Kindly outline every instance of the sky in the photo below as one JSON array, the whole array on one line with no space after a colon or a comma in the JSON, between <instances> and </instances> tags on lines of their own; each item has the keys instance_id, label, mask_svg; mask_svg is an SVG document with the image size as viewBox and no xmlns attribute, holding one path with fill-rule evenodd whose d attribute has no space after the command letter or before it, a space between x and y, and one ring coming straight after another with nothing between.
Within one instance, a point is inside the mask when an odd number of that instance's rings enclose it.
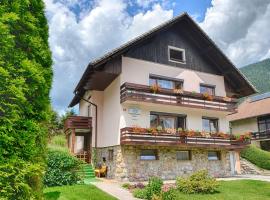
<instances>
[{"instance_id":1,"label":"sky","mask_svg":"<svg viewBox=\"0 0 270 200\"><path fill-rule=\"evenodd\" d=\"M94 59L115 48L133 38L170 19L184 12L188 13L211 38L236 66L239 67L265 59L270 57L270 0L163 0L44 0L46 8L46 16L48 20L49 28L49 42L53 58L53 66L54 76L52 89L50 94L52 103L55 110L62 114L67 110L68 105L73 97L73 91L86 67L89 62Z\"/></svg>"}]
</instances>

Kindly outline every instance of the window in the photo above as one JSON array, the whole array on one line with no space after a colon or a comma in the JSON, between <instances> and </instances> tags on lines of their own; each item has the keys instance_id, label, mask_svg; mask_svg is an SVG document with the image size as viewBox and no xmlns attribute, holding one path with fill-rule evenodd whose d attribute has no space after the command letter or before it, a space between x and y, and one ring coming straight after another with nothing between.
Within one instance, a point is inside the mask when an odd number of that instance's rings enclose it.
<instances>
[{"instance_id":1,"label":"window","mask_svg":"<svg viewBox=\"0 0 270 200\"><path fill-rule=\"evenodd\" d=\"M168 47L168 53L169 61L174 62L181 63L185 63L186 59L185 61L185 50L180 48L169 46Z\"/></svg>"},{"instance_id":2,"label":"window","mask_svg":"<svg viewBox=\"0 0 270 200\"><path fill-rule=\"evenodd\" d=\"M113 153L114 153L113 149L109 149L111 150L108 150L108 161L113 161Z\"/></svg>"},{"instance_id":3,"label":"window","mask_svg":"<svg viewBox=\"0 0 270 200\"><path fill-rule=\"evenodd\" d=\"M176 154L177 160L191 160L191 152L189 151L177 151Z\"/></svg>"},{"instance_id":4,"label":"window","mask_svg":"<svg viewBox=\"0 0 270 200\"><path fill-rule=\"evenodd\" d=\"M149 85L151 86L155 85L159 85L161 88L168 89L182 89L183 83L183 81L178 79L169 78L161 76L154 75L150 75L149 81Z\"/></svg>"},{"instance_id":5,"label":"window","mask_svg":"<svg viewBox=\"0 0 270 200\"><path fill-rule=\"evenodd\" d=\"M201 84L200 87L200 93L208 93L210 95L215 95L215 86Z\"/></svg>"},{"instance_id":6,"label":"window","mask_svg":"<svg viewBox=\"0 0 270 200\"><path fill-rule=\"evenodd\" d=\"M156 128L157 126L161 126L163 129L168 128L176 128L174 129L180 128L185 129L186 116L184 116L173 114L161 113L155 112L151 112L150 115L150 127L152 128Z\"/></svg>"},{"instance_id":7,"label":"window","mask_svg":"<svg viewBox=\"0 0 270 200\"><path fill-rule=\"evenodd\" d=\"M211 161L216 160L220 160L221 159L220 156L220 152L216 151L208 151L208 160Z\"/></svg>"},{"instance_id":8,"label":"window","mask_svg":"<svg viewBox=\"0 0 270 200\"><path fill-rule=\"evenodd\" d=\"M157 151L158 150L152 149L143 149L145 150L141 150L140 159L141 160L158 160Z\"/></svg>"},{"instance_id":9,"label":"window","mask_svg":"<svg viewBox=\"0 0 270 200\"><path fill-rule=\"evenodd\" d=\"M259 132L263 132L269 130L270 130L270 116L262 116L264 117L259 117L258 120L258 126Z\"/></svg>"},{"instance_id":10,"label":"window","mask_svg":"<svg viewBox=\"0 0 270 200\"><path fill-rule=\"evenodd\" d=\"M210 118L204 117L202 119L202 127L203 131L211 133L215 133L218 132L218 119L214 118Z\"/></svg>"}]
</instances>

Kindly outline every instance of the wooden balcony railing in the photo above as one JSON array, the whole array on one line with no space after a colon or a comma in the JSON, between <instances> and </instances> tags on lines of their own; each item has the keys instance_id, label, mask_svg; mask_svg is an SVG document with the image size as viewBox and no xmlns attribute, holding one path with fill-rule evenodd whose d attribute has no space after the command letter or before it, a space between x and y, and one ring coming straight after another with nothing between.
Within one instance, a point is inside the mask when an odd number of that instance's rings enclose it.
<instances>
[{"instance_id":1,"label":"wooden balcony railing","mask_svg":"<svg viewBox=\"0 0 270 200\"><path fill-rule=\"evenodd\" d=\"M231 139L230 137L226 138L218 137L213 137L191 136L193 137L186 136L182 136L179 134L172 134L160 133L156 134L150 133L133 132L134 128L131 127L121 128L121 137L120 141L121 145L143 145L170 146L192 147L215 148L236 149L240 149L245 147L250 144L250 139L245 140L241 140Z\"/></svg>"},{"instance_id":2,"label":"wooden balcony railing","mask_svg":"<svg viewBox=\"0 0 270 200\"><path fill-rule=\"evenodd\" d=\"M129 100L139 102L145 102L170 105L189 107L196 108L208 109L221 111L234 112L236 107L236 100L229 98L217 96L212 96L212 99L210 100L205 99L204 95L200 93L184 91L180 93L178 93L171 89L160 89L155 93L153 93L150 86L131 83L124 83L120 89L120 99L121 103Z\"/></svg>"},{"instance_id":3,"label":"wooden balcony railing","mask_svg":"<svg viewBox=\"0 0 270 200\"><path fill-rule=\"evenodd\" d=\"M77 116L71 116L67 118L64 125L64 129L65 131L69 129L90 129L92 126L92 119L91 117Z\"/></svg>"},{"instance_id":4,"label":"wooden balcony railing","mask_svg":"<svg viewBox=\"0 0 270 200\"><path fill-rule=\"evenodd\" d=\"M252 131L251 136L253 140L257 140L270 139L270 130L266 130L268 131L257 132L253 132Z\"/></svg>"}]
</instances>

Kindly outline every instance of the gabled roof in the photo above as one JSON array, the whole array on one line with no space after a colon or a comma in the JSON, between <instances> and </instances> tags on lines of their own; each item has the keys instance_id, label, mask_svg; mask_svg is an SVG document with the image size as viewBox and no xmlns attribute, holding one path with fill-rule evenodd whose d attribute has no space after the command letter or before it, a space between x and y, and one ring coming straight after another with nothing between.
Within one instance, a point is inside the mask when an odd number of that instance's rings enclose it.
<instances>
[{"instance_id":1,"label":"gabled roof","mask_svg":"<svg viewBox=\"0 0 270 200\"><path fill-rule=\"evenodd\" d=\"M127 52L129 49L138 44L153 36L157 33L168 28L177 23L183 20L186 20L196 32L201 33L196 36L204 40L216 51L219 58L223 59L222 63L226 63L225 68L228 68L225 75L228 79L229 74L233 72L237 76L239 81L243 81L246 88L242 89L243 93L243 97L254 93L256 90L252 85L245 77L232 63L223 53L217 46L205 33L192 19L187 13L184 13L158 26L143 34L115 49L111 51L99 58L89 63L74 91L75 94L79 94L77 96L75 95L69 106L70 108L78 103L80 99L78 96L83 96L85 91L84 86L86 82L94 71L107 62L112 59Z\"/></svg>"},{"instance_id":2,"label":"gabled roof","mask_svg":"<svg viewBox=\"0 0 270 200\"><path fill-rule=\"evenodd\" d=\"M246 100L238 106L238 108L237 112L232 114L228 115L228 120L230 121L234 121L251 118L270 114L270 93L265 93L260 95L254 96Z\"/></svg>"}]
</instances>

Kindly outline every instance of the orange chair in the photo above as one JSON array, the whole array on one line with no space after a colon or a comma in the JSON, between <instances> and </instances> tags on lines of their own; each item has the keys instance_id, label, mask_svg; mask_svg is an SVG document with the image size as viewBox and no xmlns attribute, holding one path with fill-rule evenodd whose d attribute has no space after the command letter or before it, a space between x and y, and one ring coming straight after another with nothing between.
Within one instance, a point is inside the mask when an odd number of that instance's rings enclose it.
<instances>
[{"instance_id":1,"label":"orange chair","mask_svg":"<svg viewBox=\"0 0 270 200\"><path fill-rule=\"evenodd\" d=\"M95 169L95 174L97 177L101 177L102 176L106 177L107 171L107 166L104 166L104 165L99 169Z\"/></svg>"}]
</instances>

